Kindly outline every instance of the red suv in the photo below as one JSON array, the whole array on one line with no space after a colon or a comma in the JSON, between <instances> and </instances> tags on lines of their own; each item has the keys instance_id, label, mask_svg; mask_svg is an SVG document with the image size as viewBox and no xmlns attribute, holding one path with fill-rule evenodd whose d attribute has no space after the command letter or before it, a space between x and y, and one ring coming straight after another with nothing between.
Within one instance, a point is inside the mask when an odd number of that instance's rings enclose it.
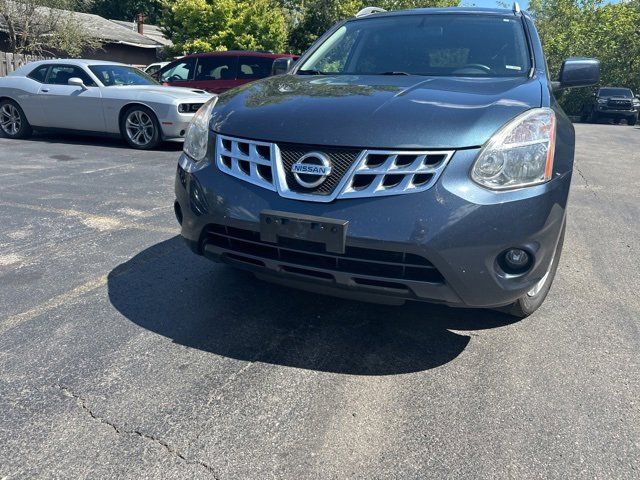
<instances>
[{"instance_id":1,"label":"red suv","mask_svg":"<svg viewBox=\"0 0 640 480\"><path fill-rule=\"evenodd\" d=\"M186 56L165 66L154 75L161 82L167 85L202 89L214 93L220 93L249 82L269 76L274 60L278 58L289 57L295 59L299 57L288 54L279 54L245 51L226 51L222 52L199 53Z\"/></svg>"}]
</instances>

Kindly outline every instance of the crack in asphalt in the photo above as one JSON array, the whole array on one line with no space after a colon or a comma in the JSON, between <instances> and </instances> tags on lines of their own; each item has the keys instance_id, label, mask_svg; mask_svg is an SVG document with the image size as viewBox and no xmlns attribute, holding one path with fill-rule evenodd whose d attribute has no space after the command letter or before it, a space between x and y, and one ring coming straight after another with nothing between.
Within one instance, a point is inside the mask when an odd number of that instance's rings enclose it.
<instances>
[{"instance_id":1,"label":"crack in asphalt","mask_svg":"<svg viewBox=\"0 0 640 480\"><path fill-rule=\"evenodd\" d=\"M220 480L212 466L203 461L190 459L173 446L160 438L137 429L131 430L125 429L121 427L109 420L96 414L87 404L86 400L72 390L60 384L56 384L52 386L60 391L66 396L74 399L79 407L94 420L111 428L117 435L121 435L125 434L139 437L152 442L162 447L167 452L188 464L201 466L211 474L215 480Z\"/></svg>"},{"instance_id":2,"label":"crack in asphalt","mask_svg":"<svg viewBox=\"0 0 640 480\"><path fill-rule=\"evenodd\" d=\"M596 192L589 183L587 179L581 170L578 166L575 166L575 169L578 173L584 182L585 184L585 188L587 189L597 198L598 196Z\"/></svg>"},{"instance_id":3,"label":"crack in asphalt","mask_svg":"<svg viewBox=\"0 0 640 480\"><path fill-rule=\"evenodd\" d=\"M273 340L270 345L258 352L252 359L248 360L247 364L237 371L233 373L226 378L218 389L218 395L209 399L206 405L207 409L214 402L218 403L222 401L227 386L244 374L274 350L282 345L287 340L295 338L297 333L304 329L313 329L315 325L302 324L282 334L276 336ZM189 442L189 446L199 441L206 430L206 425L198 431L194 439Z\"/></svg>"}]
</instances>

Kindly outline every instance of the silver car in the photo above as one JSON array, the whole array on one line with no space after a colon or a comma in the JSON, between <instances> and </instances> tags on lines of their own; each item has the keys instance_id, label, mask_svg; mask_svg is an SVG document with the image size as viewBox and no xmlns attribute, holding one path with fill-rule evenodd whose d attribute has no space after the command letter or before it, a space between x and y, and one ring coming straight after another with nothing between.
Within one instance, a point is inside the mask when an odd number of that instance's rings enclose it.
<instances>
[{"instance_id":1,"label":"silver car","mask_svg":"<svg viewBox=\"0 0 640 480\"><path fill-rule=\"evenodd\" d=\"M6 77L0 78L0 135L12 138L26 138L36 129L52 129L121 135L131 147L139 149L151 149L164 140L182 139L194 114L212 95L202 90L163 86L139 69L118 63L89 60L51 60L30 63L20 68Z\"/></svg>"}]
</instances>

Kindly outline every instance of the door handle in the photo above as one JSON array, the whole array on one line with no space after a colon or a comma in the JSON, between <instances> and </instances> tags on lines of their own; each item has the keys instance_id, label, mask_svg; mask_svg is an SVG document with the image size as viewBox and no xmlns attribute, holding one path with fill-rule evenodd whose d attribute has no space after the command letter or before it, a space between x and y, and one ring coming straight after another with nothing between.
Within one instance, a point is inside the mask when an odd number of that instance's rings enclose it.
<instances>
[{"instance_id":1,"label":"door handle","mask_svg":"<svg viewBox=\"0 0 640 480\"><path fill-rule=\"evenodd\" d=\"M41 89L41 92L45 93L49 92L49 89L43 89L45 88Z\"/></svg>"}]
</instances>

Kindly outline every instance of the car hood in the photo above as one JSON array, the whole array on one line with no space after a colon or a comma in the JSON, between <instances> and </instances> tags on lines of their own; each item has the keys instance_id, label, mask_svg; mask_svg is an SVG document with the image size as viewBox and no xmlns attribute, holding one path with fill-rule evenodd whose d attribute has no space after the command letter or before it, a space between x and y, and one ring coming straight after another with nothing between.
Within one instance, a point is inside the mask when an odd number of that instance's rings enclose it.
<instances>
[{"instance_id":1,"label":"car hood","mask_svg":"<svg viewBox=\"0 0 640 480\"><path fill-rule=\"evenodd\" d=\"M523 111L541 105L541 83L535 78L499 79L399 76L307 76L285 75L265 79L230 91L221 95L213 112L211 124L212 129L223 134L260 140L325 145L385 148L458 148L482 145L507 121Z\"/></svg>"},{"instance_id":2,"label":"car hood","mask_svg":"<svg viewBox=\"0 0 640 480\"><path fill-rule=\"evenodd\" d=\"M157 85L130 85L128 86L121 86L105 87L105 91L110 93L112 96L134 98L141 95L162 95L173 99L195 101L200 101L204 102L213 96L213 95L203 90L180 87L173 87Z\"/></svg>"}]
</instances>

